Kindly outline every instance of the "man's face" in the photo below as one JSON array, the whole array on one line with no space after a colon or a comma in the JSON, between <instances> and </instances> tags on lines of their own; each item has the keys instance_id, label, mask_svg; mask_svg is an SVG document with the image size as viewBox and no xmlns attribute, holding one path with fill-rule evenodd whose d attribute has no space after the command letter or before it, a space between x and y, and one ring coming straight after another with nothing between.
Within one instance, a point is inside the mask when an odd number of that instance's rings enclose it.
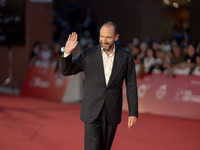
<instances>
[{"instance_id":1,"label":"man's face","mask_svg":"<svg viewBox=\"0 0 200 150\"><path fill-rule=\"evenodd\" d=\"M117 41L119 36L119 34L115 34L114 27L112 26L103 26L100 31L100 36L99 41L103 50L108 51L114 50L113 49L115 41Z\"/></svg>"}]
</instances>

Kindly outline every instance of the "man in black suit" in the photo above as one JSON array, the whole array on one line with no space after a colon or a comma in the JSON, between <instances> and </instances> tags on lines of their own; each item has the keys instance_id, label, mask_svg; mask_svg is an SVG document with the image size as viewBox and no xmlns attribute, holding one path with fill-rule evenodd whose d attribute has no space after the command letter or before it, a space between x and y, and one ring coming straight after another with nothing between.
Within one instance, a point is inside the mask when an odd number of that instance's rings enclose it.
<instances>
[{"instance_id":1,"label":"man in black suit","mask_svg":"<svg viewBox=\"0 0 200 150\"><path fill-rule=\"evenodd\" d=\"M138 114L138 104L137 87L135 70L133 57L130 52L119 47L115 45L115 41L117 41L119 37L117 26L112 22L107 22L100 28L100 37L99 39L100 45L95 46L84 50L82 52L78 57L78 58L72 61L72 52L76 47L78 43L77 38L77 34L74 32L71 34L69 36L65 46L65 50L64 54L61 59L61 71L63 75L71 75L76 74L83 71L85 75L85 91L81 106L80 119L84 122L85 130L85 150L110 150L118 124L121 122L122 106L122 85L125 78L126 84L127 96L129 112L128 123L128 129L135 125Z\"/></svg>"}]
</instances>

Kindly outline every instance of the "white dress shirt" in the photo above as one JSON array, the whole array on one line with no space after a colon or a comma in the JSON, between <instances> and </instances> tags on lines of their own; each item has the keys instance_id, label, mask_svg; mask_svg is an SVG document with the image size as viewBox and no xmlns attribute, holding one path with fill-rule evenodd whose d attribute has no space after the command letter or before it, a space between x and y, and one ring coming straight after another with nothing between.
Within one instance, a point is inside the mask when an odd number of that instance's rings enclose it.
<instances>
[{"instance_id":1,"label":"white dress shirt","mask_svg":"<svg viewBox=\"0 0 200 150\"><path fill-rule=\"evenodd\" d=\"M114 46L113 52L109 55L106 54L104 50L102 50L102 56L103 60L104 72L106 84L107 86L112 72L113 65L115 53L115 48Z\"/></svg>"},{"instance_id":2,"label":"white dress shirt","mask_svg":"<svg viewBox=\"0 0 200 150\"><path fill-rule=\"evenodd\" d=\"M103 49L101 49L102 53L103 64L104 70L104 72L106 84L107 86L112 72L113 65L115 53L115 45L113 51L110 55L107 55ZM71 54L67 54L65 52L63 56L66 57L70 55Z\"/></svg>"}]
</instances>

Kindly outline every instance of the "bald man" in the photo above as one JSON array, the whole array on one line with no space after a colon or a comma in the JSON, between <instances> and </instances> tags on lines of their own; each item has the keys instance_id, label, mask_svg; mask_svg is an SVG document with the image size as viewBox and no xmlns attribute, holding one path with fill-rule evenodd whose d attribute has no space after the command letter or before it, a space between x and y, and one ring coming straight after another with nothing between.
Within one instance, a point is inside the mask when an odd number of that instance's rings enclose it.
<instances>
[{"instance_id":1,"label":"bald man","mask_svg":"<svg viewBox=\"0 0 200 150\"><path fill-rule=\"evenodd\" d=\"M72 61L72 52L76 47L78 43L78 35L74 32L70 34L66 43L65 48L64 54L61 58L61 71L63 75L71 75L76 74L80 72L84 72L85 76L85 91L81 106L80 119L84 122L85 130L85 139L84 146L85 150L110 150L112 145L113 140L116 132L117 126L121 121L122 107L122 88L123 82L125 79L126 85L128 106L129 110L128 125L128 129L134 126L136 122L138 115L138 102L137 89L136 76L133 56L132 56L130 52L122 48L118 47L115 43L119 37L118 29L115 23L111 22L106 22L100 29L99 45L86 49L84 49L77 59Z\"/></svg>"}]
</instances>

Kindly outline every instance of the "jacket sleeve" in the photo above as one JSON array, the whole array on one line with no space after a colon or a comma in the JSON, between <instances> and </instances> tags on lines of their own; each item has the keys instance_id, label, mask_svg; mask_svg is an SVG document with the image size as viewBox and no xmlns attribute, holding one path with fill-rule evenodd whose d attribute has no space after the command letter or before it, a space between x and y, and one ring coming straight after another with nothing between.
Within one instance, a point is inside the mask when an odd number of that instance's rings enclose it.
<instances>
[{"instance_id":1,"label":"jacket sleeve","mask_svg":"<svg viewBox=\"0 0 200 150\"><path fill-rule=\"evenodd\" d=\"M83 71L84 67L84 51L82 51L82 52L77 58L72 61L72 54L68 55L70 56L65 57L61 57L61 71L62 75L66 76L69 75L73 75L78 73L82 71Z\"/></svg>"},{"instance_id":2,"label":"jacket sleeve","mask_svg":"<svg viewBox=\"0 0 200 150\"><path fill-rule=\"evenodd\" d=\"M128 63L128 67L126 77L125 79L126 83L126 87L127 97L129 112L129 116L134 116L138 117L138 99L137 86L136 75L134 61L133 57L130 53Z\"/></svg>"}]
</instances>

